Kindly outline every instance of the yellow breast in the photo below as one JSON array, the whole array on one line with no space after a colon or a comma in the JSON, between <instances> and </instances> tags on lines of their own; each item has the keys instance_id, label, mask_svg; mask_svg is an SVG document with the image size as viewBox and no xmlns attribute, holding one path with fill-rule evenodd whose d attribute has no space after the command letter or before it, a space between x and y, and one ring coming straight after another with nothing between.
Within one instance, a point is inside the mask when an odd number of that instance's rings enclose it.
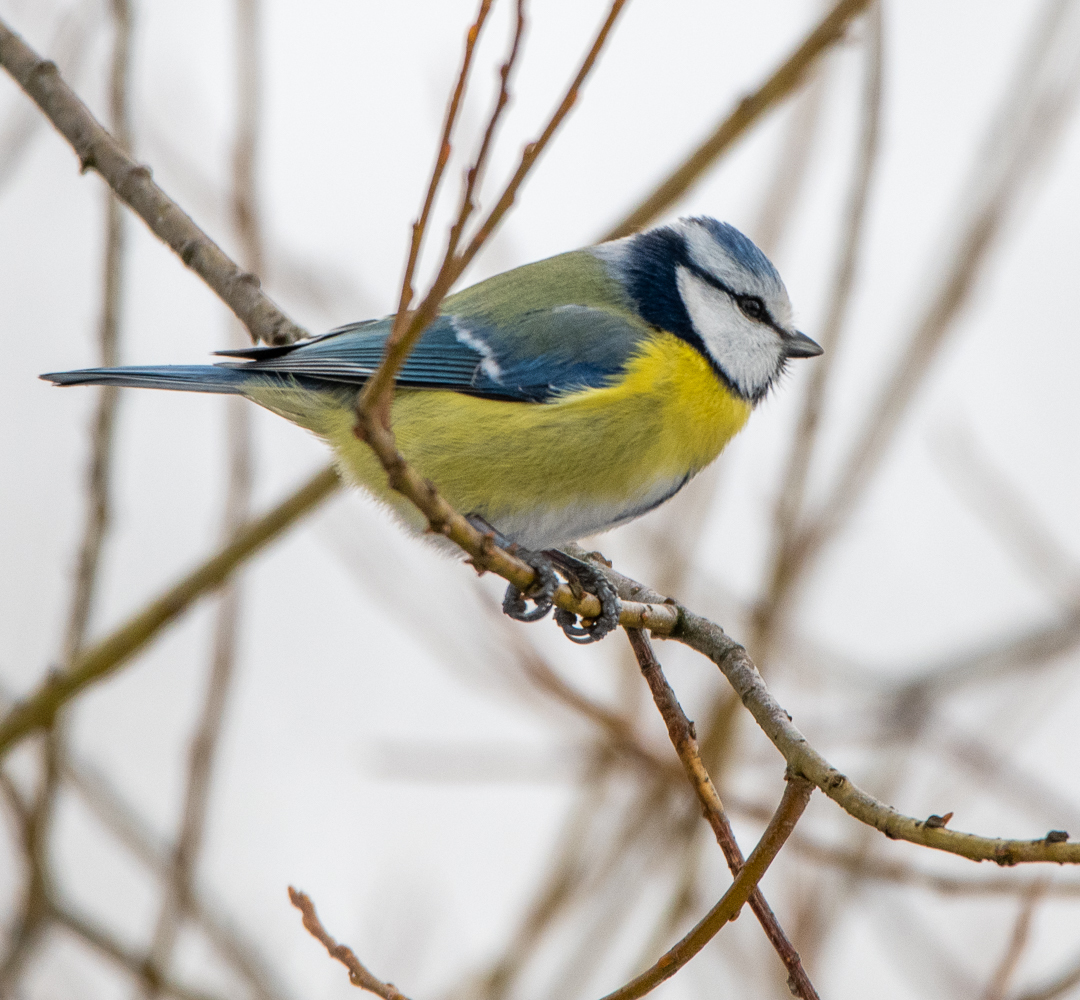
<instances>
[{"instance_id":1,"label":"yellow breast","mask_svg":"<svg viewBox=\"0 0 1080 1000\"><path fill-rule=\"evenodd\" d=\"M480 514L511 538L533 548L543 548L599 531L633 517L664 499L713 460L749 417L750 404L730 393L697 351L675 336L661 332L650 338L628 365L624 375L610 386L574 391L545 404L489 400L448 391L399 389L392 410L393 427L403 454L460 512ZM314 408L297 400L260 398L252 397L318 432L334 446L348 475L396 508L411 524L422 528L417 513L387 488L385 475L368 448L354 437L352 409L328 397Z\"/></svg>"}]
</instances>

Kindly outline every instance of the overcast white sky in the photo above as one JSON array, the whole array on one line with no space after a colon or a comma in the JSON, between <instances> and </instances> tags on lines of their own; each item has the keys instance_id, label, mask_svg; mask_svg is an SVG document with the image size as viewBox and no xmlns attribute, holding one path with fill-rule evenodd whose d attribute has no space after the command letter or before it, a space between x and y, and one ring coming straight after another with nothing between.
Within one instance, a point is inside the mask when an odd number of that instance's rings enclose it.
<instances>
[{"instance_id":1,"label":"overcast white sky","mask_svg":"<svg viewBox=\"0 0 1080 1000\"><path fill-rule=\"evenodd\" d=\"M486 640L470 574L405 537L359 495L337 498L246 570L243 641L201 875L274 958L298 997L346 997L352 987L302 932L283 891L292 882L312 893L329 925L413 998L433 996L497 953L545 863L574 788L567 782L413 785L382 780L371 760L381 740L491 742L545 753L560 731L498 688L499 644ZM1080 130L1074 115L942 354L869 498L810 583L798 619L807 639L869 668L898 672L1055 614L1054 601L1019 571L944 475L933 441L960 428L1013 480L1067 552L1080 557L1076 292L1080 252ZM390 310L472 0L393 3L267 0L265 22L265 125L258 167L270 263L264 286L291 315L314 332ZM50 389L36 375L94 363L104 186L43 126L13 176L0 182L0 337L0 679L9 690L27 691L57 656L83 511L82 481L93 392ZM933 286L976 154L1038 10L1038 3L911 0L886 6L882 156L872 192L867 245L823 445L827 457L841 454ZM815 3L632 0L583 99L468 280L591 242L609 227L799 40L820 12ZM224 489L223 411L220 398L130 391L121 400L115 516L92 633L101 634L213 548ZM234 117L231 4L215 0L136 0L134 141L159 182L229 251L235 248L223 211ZM203 694L212 613L206 605L184 619L129 669L83 698L73 718L74 741L170 836L181 800L185 748ZM752 597L761 581L766 522L805 371L796 370L727 452L694 593ZM824 118L800 207L775 257L807 334L820 326L855 140L862 54L854 41L831 58ZM229 339L226 309L134 220L121 352L128 363L199 363ZM489 177L501 178L554 104L604 7L595 0L551 0L534 6L514 100ZM138 943L156 916L156 893L75 803L64 804L57 852L72 895ZM1074 661L1014 713L1009 690L987 695L1003 746L1080 809L1075 773L1080 695ZM879 898L827 953L817 983L827 997L878 997L955 996L888 953ZM781 110L753 132L677 209L727 220L753 234L787 119ZM0 0L0 16L46 53L64 16L91 24L71 78L93 109L102 114L109 33L93 0ZM258 508L271 503L327 460L321 443L261 410L256 416ZM1014 905L929 903L919 911L928 928L946 927L957 965L980 971L1008 937ZM128 996L71 948L58 945L35 973L33 996ZM970 803L961 827L1001 835L1040 836L1054 821L991 804L942 777L949 801ZM534 627L570 677L599 696L613 693L610 653L569 647L548 623ZM842 767L857 767L823 707L786 672L777 679L779 697ZM481 125L509 22L504 0L484 41L464 122L469 136ZM1039 943L1022 974L1033 982L1078 947L1076 906L1039 924ZM664 987L667 998L720 995L738 972L723 954L699 970ZM696 661L661 647L691 713L712 679ZM630 572L643 563L633 524L600 544ZM431 582L425 589L380 594L379 571L397 563ZM5 75L0 78L0 138L28 102ZM938 810L931 779L897 807L922 815ZM327 286L321 306L298 287L298 272L317 274ZM443 624L439 646L409 621L430 611ZM749 738L746 752L770 764L774 791L780 760ZM0 862L0 895L9 898L17 877ZM457 632L462 647L453 666L441 653ZM590 984L590 991L614 988L615 967ZM729 598L716 595L700 607L718 615ZM198 944L188 942L185 962L202 966Z\"/></svg>"}]
</instances>

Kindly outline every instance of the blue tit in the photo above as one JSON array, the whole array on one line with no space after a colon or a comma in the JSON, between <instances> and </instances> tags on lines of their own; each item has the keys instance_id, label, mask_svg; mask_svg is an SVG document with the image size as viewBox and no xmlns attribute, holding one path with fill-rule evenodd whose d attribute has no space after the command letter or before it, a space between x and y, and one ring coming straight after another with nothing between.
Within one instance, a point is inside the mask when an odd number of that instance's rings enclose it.
<instances>
[{"instance_id":1,"label":"blue tit","mask_svg":"<svg viewBox=\"0 0 1080 1000\"><path fill-rule=\"evenodd\" d=\"M525 550L547 550L628 522L662 504L718 456L783 372L788 359L817 356L822 348L793 327L790 301L782 280L766 256L736 228L709 218L693 218L509 270L448 297L399 372L392 410L392 426L402 454L454 507ZM357 390L379 365L393 317L349 325L312 339L290 345L218 352L231 359L212 366L166 366L96 369L43 375L56 384L105 384L238 394L316 433L332 446L343 474L368 489L417 531L426 527L417 509L390 489L375 455L353 434Z\"/></svg>"}]
</instances>

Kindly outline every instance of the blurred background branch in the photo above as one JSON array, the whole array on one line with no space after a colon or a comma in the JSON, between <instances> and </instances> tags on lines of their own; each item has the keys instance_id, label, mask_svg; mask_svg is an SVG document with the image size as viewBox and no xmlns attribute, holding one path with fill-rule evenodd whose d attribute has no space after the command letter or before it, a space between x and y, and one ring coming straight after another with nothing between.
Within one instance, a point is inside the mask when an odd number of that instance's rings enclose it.
<instances>
[{"instance_id":1,"label":"blurred background branch","mask_svg":"<svg viewBox=\"0 0 1080 1000\"><path fill-rule=\"evenodd\" d=\"M727 874L624 648L569 655L545 631L516 628L492 611L486 581L463 588L460 569L426 560L316 467L320 453L254 419L257 435L275 435L253 483L257 509L301 479L307 485L179 584L166 586L222 529L215 495L198 507L199 483L231 493L176 441L203 441L198 404L175 419L136 399L118 444L116 578L106 574L91 621L113 622L152 593L165 595L111 635L84 643L75 685L34 670L61 646L63 611L45 619L29 601L15 633L49 636L51 651L0 652L24 706L1 724L10 855L40 887L34 905L52 927L11 980L18 996L86 996L146 993L275 998L348 988L298 936L279 894L285 878L303 880L343 935L417 994L471 997L593 996L642 972L716 901ZM600 543L620 566L718 621L748 646L802 732L863 789L917 817L956 810L955 825L1019 836L1069 826L1080 811L1069 770L1076 647L1074 493L1064 446L1077 417L1056 377L1070 320L1055 311L1071 262L1052 228L1074 209L1060 177L1074 161L1077 5L1056 0L1019 9L952 13L838 4L848 18L787 84L796 101L742 130L739 104L724 149L673 196L689 211L728 216L775 254L812 335L830 340L827 363L764 410L728 457L661 511ZM265 265L256 263L233 216L241 171L217 170L245 141L224 95L257 34L207 56L221 32L207 15L168 84L150 55L135 82L156 171L243 270L259 273L287 307L338 322L393 307L388 296L359 304L358 261L367 288L394 286L400 223L413 201L433 127L402 131L414 76L446 77L450 15L433 9L399 36L393 19L327 30L267 2ZM768 876L768 898L824 995L842 996L869 980L895 996L1066 996L1077 987L1074 883L1008 871L968 872L951 859L891 844L815 801ZM810 12L695 10L693 25L639 7L626 20L588 97L520 207L475 266L485 273L570 246L664 170L663 150L692 147L707 94L724 97L816 35ZM758 837L779 794L777 758L723 684L668 643L662 659L698 731L701 758L740 842ZM785 995L784 971L755 925L742 920L721 933L663 994ZM89 108L108 108L89 7L9 2L3 13L79 81ZM41 186L65 213L58 255L80 229L51 163L59 146L28 141L15 94L0 112L0 226ZM221 321L190 313L137 226L128 295L135 339L154 331L190 346ZM524 137L571 32L572 13L557 13L562 46L547 43L547 11L536 14L501 129ZM195 607L264 544L333 495L297 545L276 545L251 573L249 587L269 587L226 632ZM924 474L910 444L944 398L953 435L929 434L952 494ZM56 347L16 369L20 383L78 357L80 335L47 318ZM476 65L497 65L514 37L514 6L495 4ZM66 405L47 392L22 434L50 455L63 437L45 418ZM232 668L208 700L193 679L215 632ZM169 948L155 947L150 933L168 895L185 914ZM153 425L182 484L163 487L142 434ZM158 9L140 14L140 52L174 35ZM184 899L177 894L175 832L195 828ZM11 880L4 946L16 943L28 898ZM374 779L358 765L369 745L395 747ZM139 652L155 665L87 686ZM186 512L172 516L163 538L160 496L184 495ZM410 840L418 808L439 831L432 843ZM917 554L897 577L891 547L901 535ZM43 802L56 803L48 838L30 821ZM1026 31L1028 49L1011 77L999 70ZM65 740L21 737L59 717ZM400 199L379 171L390 158L408 194ZM465 103L461 148L484 127ZM48 547L16 571L29 588ZM159 360L162 344L136 339L128 350ZM994 91L999 109L980 146L977 135ZM335 126L306 131L323 109L338 108ZM381 138L375 108L389 109L394 139ZM210 735L211 755L192 754L191 734ZM39 293L32 322L61 303ZM307 82L349 67L312 97ZM906 361L929 323L935 343ZM320 216L319 195L331 187L342 195ZM431 85L431 118L441 111L442 83ZM304 61L312 31L320 38L317 60ZM994 360L1009 376L990 394ZM530 738L504 738L508 718ZM17 479L36 498L40 475ZM261 669L235 674L237 654ZM218 454L216 429L201 451Z\"/></svg>"}]
</instances>

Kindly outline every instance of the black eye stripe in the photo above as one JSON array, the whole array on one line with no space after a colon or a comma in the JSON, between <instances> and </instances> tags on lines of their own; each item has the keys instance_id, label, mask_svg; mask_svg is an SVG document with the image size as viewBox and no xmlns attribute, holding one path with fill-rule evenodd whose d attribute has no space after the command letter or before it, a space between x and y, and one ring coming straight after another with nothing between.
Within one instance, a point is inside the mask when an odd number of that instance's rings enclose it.
<instances>
[{"instance_id":1,"label":"black eye stripe","mask_svg":"<svg viewBox=\"0 0 1080 1000\"><path fill-rule=\"evenodd\" d=\"M693 274L706 283L728 295L745 315L769 326L782 337L787 337L786 331L776 323L762 300L757 296L739 293L718 278L691 262L687 262L683 265ZM760 315L750 315L743 306L743 302L755 302L760 308Z\"/></svg>"}]
</instances>

